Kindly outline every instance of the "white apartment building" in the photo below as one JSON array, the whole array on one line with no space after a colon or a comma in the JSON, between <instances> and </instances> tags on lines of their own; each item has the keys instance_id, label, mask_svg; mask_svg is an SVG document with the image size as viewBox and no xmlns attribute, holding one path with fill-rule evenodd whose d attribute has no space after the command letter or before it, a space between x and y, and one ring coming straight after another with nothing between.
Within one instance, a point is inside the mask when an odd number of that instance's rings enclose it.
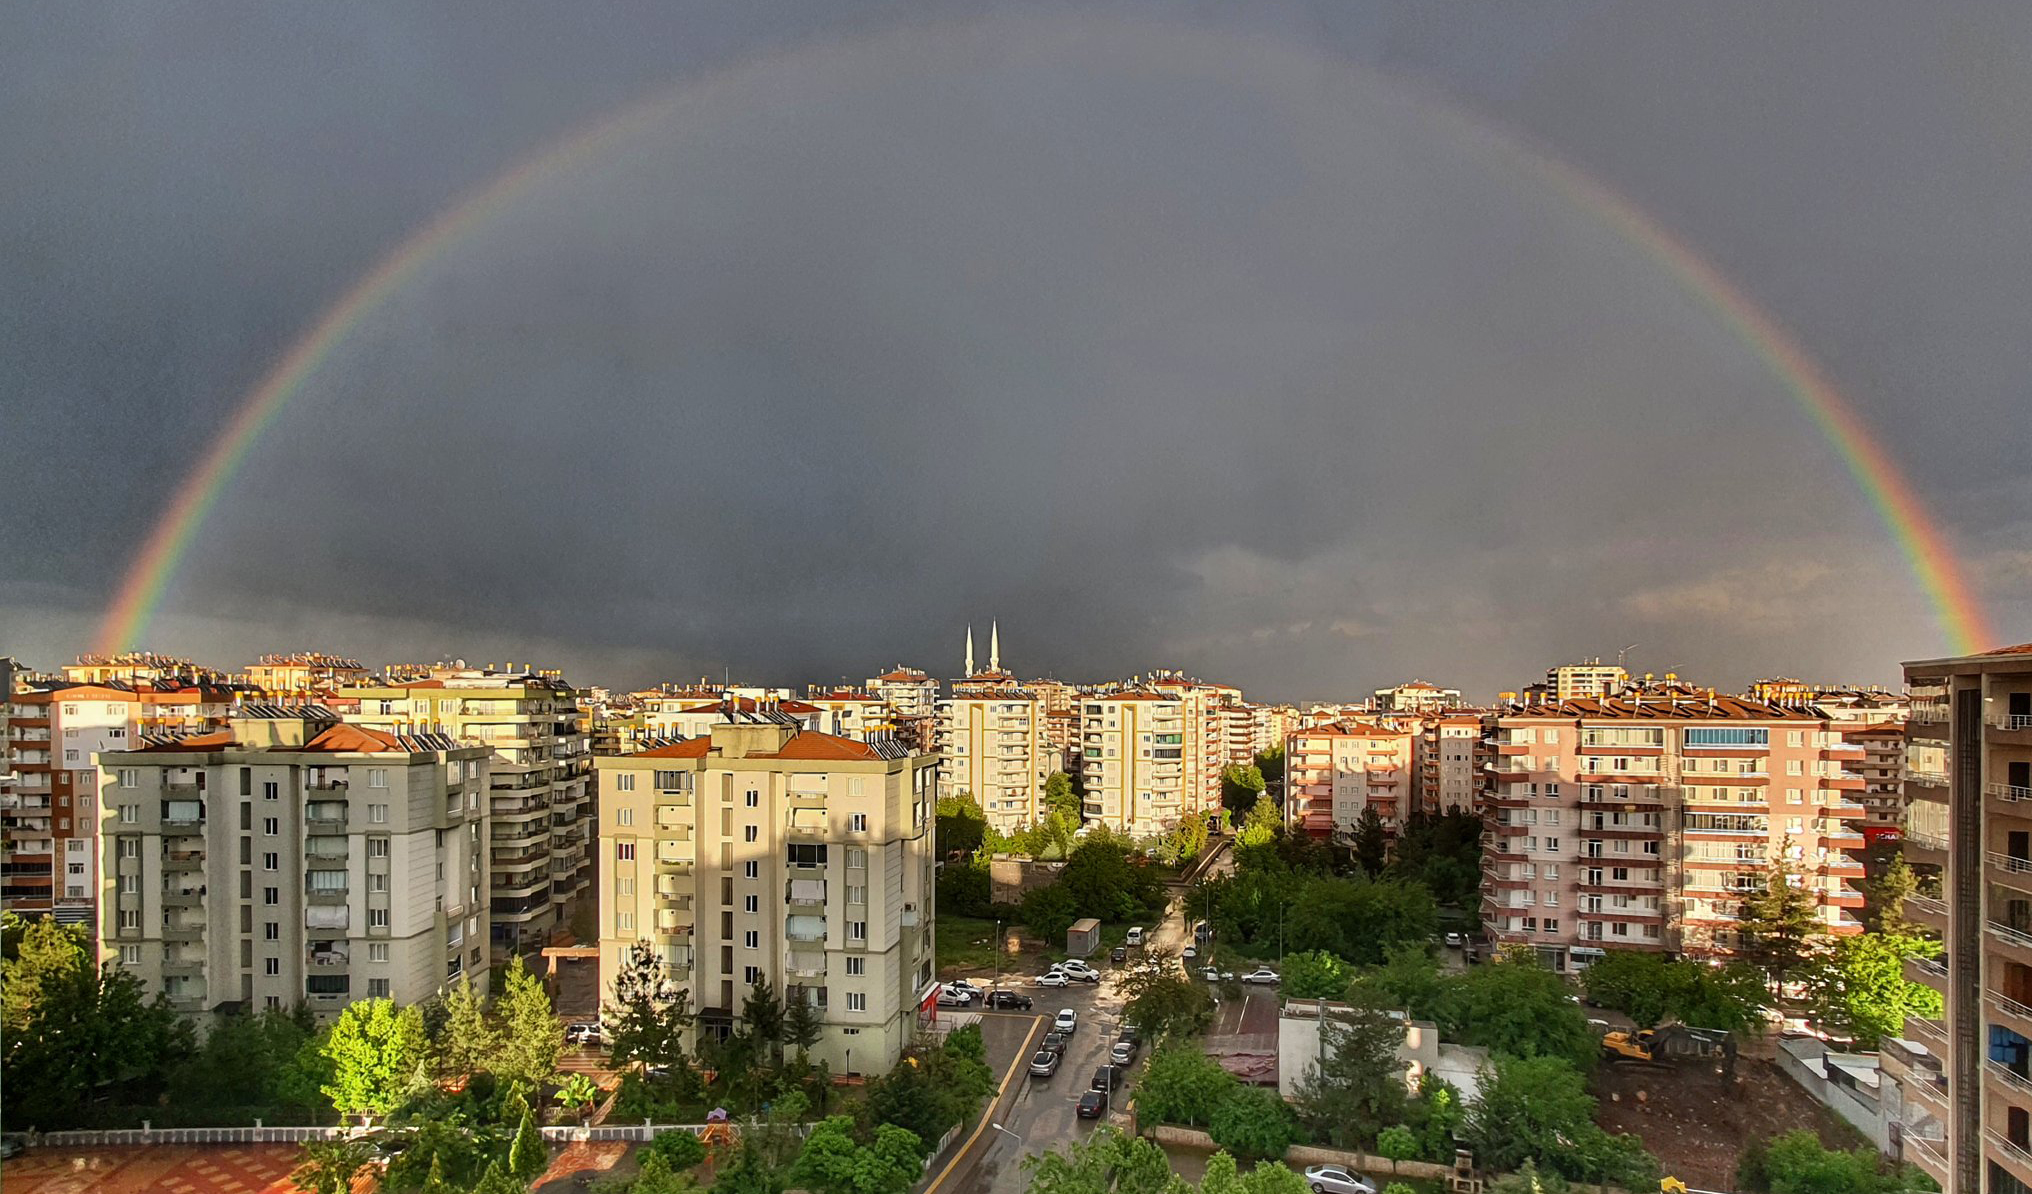
<instances>
[{"instance_id":1,"label":"white apartment building","mask_svg":"<svg viewBox=\"0 0 2032 1194\"><path fill-rule=\"evenodd\" d=\"M1555 666L1546 672L1545 693L1554 701L1609 698L1618 695L1629 682L1629 673L1621 665L1604 665L1598 658L1575 664Z\"/></svg>"},{"instance_id":2,"label":"white apartment building","mask_svg":"<svg viewBox=\"0 0 2032 1194\"><path fill-rule=\"evenodd\" d=\"M339 723L322 707L251 706L236 712L225 730L101 753L100 958L123 966L185 1013L287 1007L301 1001L326 1017L362 996L420 1002L463 980L486 989L486 835L489 751L436 735L397 735Z\"/></svg>"},{"instance_id":3,"label":"white apartment building","mask_svg":"<svg viewBox=\"0 0 2032 1194\"><path fill-rule=\"evenodd\" d=\"M1470 714L1421 718L1414 744L1415 770L1413 784L1414 807L1428 815L1475 810L1480 781L1480 743L1482 735L1481 717Z\"/></svg>"},{"instance_id":4,"label":"white apartment building","mask_svg":"<svg viewBox=\"0 0 2032 1194\"><path fill-rule=\"evenodd\" d=\"M1080 702L1086 819L1138 836L1158 834L1176 827L1182 817L1200 814L1204 809L1197 751L1188 752L1187 700L1158 692L1126 690L1088 696Z\"/></svg>"},{"instance_id":5,"label":"white apartment building","mask_svg":"<svg viewBox=\"0 0 2032 1194\"><path fill-rule=\"evenodd\" d=\"M1416 681L1374 691L1372 702L1374 709L1381 714L1437 714L1460 708L1465 704L1460 691L1455 689L1443 689L1426 682Z\"/></svg>"},{"instance_id":6,"label":"white apartment building","mask_svg":"<svg viewBox=\"0 0 2032 1194\"><path fill-rule=\"evenodd\" d=\"M653 942L671 978L689 989L701 1032L727 1032L757 978L768 978L787 1000L806 999L823 1012L825 1035L812 1053L838 1073L879 1073L891 1066L925 1019L935 1016L932 826L938 756L910 752L893 739L857 741L750 716L719 724L706 736L596 760L601 791L600 987L608 989L637 941Z\"/></svg>"}]
</instances>

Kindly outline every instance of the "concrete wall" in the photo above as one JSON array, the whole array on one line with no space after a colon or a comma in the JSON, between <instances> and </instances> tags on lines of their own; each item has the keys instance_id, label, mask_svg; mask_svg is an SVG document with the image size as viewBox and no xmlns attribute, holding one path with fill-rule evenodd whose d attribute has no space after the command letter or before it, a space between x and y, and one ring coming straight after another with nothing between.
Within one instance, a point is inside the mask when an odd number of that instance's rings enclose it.
<instances>
[{"instance_id":1,"label":"concrete wall","mask_svg":"<svg viewBox=\"0 0 2032 1194\"><path fill-rule=\"evenodd\" d=\"M1830 1065L1828 1057L1844 1058L1857 1062L1875 1062L1875 1057L1868 1055L1829 1054L1825 1042L1809 1039L1780 1041L1776 1060L1779 1068L1820 1102L1860 1131L1882 1152L1890 1152L1888 1124L1880 1099L1868 1099L1845 1085L1829 1080L1826 1072Z\"/></svg>"},{"instance_id":2,"label":"concrete wall","mask_svg":"<svg viewBox=\"0 0 2032 1194\"><path fill-rule=\"evenodd\" d=\"M1056 881L1064 864L1056 862L1039 862L1026 858L998 855L990 858L989 871L991 884L990 901L996 903L1018 903L1028 890L1049 885Z\"/></svg>"}]
</instances>

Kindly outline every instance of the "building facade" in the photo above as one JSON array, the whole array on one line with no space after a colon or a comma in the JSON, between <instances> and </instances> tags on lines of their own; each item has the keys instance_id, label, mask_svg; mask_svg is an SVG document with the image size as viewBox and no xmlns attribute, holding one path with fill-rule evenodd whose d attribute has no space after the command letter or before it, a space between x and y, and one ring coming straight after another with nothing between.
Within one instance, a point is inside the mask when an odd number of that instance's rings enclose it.
<instances>
[{"instance_id":1,"label":"building facade","mask_svg":"<svg viewBox=\"0 0 2032 1194\"><path fill-rule=\"evenodd\" d=\"M1489 716L1482 803L1485 819L1483 924L1491 939L1534 946L1554 969L1579 968L1610 947L1716 955L1732 949L1740 905L1780 862L1817 894L1819 917L1832 934L1858 932L1860 861L1863 781L1849 769L1863 751L1847 741L1838 725L1804 707L1767 705L1732 696L1696 700L1586 699L1507 708Z\"/></svg>"},{"instance_id":2,"label":"building facade","mask_svg":"<svg viewBox=\"0 0 2032 1194\"><path fill-rule=\"evenodd\" d=\"M462 980L487 989L485 832L488 750L435 735L399 736L338 723L325 709L256 706L243 710L221 731L101 752L100 959L122 965L183 1013L307 1006L328 1017L359 997L382 996L416 1003Z\"/></svg>"},{"instance_id":3,"label":"building facade","mask_svg":"<svg viewBox=\"0 0 2032 1194\"><path fill-rule=\"evenodd\" d=\"M1187 703L1180 697L1152 691L1123 690L1086 696L1080 703L1085 819L1136 836L1156 835L1176 827L1184 816L1199 815L1204 810L1197 743L1189 750Z\"/></svg>"},{"instance_id":4,"label":"building facade","mask_svg":"<svg viewBox=\"0 0 2032 1194\"><path fill-rule=\"evenodd\" d=\"M1908 732L1921 766L1907 771L1908 821L1903 850L1926 886L1938 882L1939 896L1917 895L1907 901L1907 915L1939 932L1946 950L1942 962L1906 961L1906 976L1941 990L1946 1006L1943 1020L1908 1019L1901 1039L1884 1042L1883 1073L1900 1091L1897 1137L1904 1157L1928 1172L1948 1192L2016 1194L2032 1188L2032 643L1976 656L1908 663L1904 669L1911 702Z\"/></svg>"},{"instance_id":5,"label":"building facade","mask_svg":"<svg viewBox=\"0 0 2032 1194\"><path fill-rule=\"evenodd\" d=\"M1414 745L1413 807L1429 816L1456 811L1474 811L1480 782L1482 724L1479 715L1426 716L1419 720Z\"/></svg>"},{"instance_id":6,"label":"building facade","mask_svg":"<svg viewBox=\"0 0 2032 1194\"><path fill-rule=\"evenodd\" d=\"M1442 713L1463 707L1464 703L1460 690L1443 689L1423 681L1413 681L1396 687L1374 690L1372 702L1374 709L1380 714L1398 714L1421 715Z\"/></svg>"},{"instance_id":7,"label":"building facade","mask_svg":"<svg viewBox=\"0 0 2032 1194\"><path fill-rule=\"evenodd\" d=\"M1295 730L1287 741L1285 757L1286 818L1315 836L1328 837L1352 833L1366 808L1374 808L1387 829L1400 829L1410 810L1414 733L1368 722L1350 721Z\"/></svg>"},{"instance_id":8,"label":"building facade","mask_svg":"<svg viewBox=\"0 0 2032 1194\"><path fill-rule=\"evenodd\" d=\"M1598 658L1576 664L1555 666L1547 671L1543 691L1552 701L1613 698L1629 683L1629 674L1621 665L1604 665Z\"/></svg>"},{"instance_id":9,"label":"building facade","mask_svg":"<svg viewBox=\"0 0 2032 1194\"><path fill-rule=\"evenodd\" d=\"M857 741L763 719L716 725L709 735L598 760L603 860L599 901L601 990L608 990L637 942L651 942L673 980L689 989L702 1032L727 1032L753 983L765 977L788 999L808 1000L822 1012L826 1032L812 1053L840 1074L886 1071L935 1007L932 830L938 756L911 752L892 739Z\"/></svg>"}]
</instances>

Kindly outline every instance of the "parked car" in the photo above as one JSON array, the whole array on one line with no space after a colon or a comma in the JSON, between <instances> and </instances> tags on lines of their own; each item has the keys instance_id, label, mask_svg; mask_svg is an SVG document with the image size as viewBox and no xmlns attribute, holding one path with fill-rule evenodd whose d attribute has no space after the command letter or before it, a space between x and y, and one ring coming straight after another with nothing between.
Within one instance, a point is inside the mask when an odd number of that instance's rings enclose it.
<instances>
[{"instance_id":1,"label":"parked car","mask_svg":"<svg viewBox=\"0 0 2032 1194\"><path fill-rule=\"evenodd\" d=\"M1140 1051L1140 1045L1133 1041L1123 1040L1117 1042L1111 1047L1110 1060L1115 1067L1126 1067L1134 1062Z\"/></svg>"},{"instance_id":2,"label":"parked car","mask_svg":"<svg viewBox=\"0 0 2032 1194\"><path fill-rule=\"evenodd\" d=\"M1189 944L1183 947L1180 957L1182 961L1192 961L1198 957L1198 949L1193 945Z\"/></svg>"},{"instance_id":3,"label":"parked car","mask_svg":"<svg viewBox=\"0 0 2032 1194\"><path fill-rule=\"evenodd\" d=\"M1088 1090L1080 1098L1076 1108L1076 1115L1083 1119L1099 1119L1107 1113L1109 1099L1108 1094L1100 1090Z\"/></svg>"},{"instance_id":4,"label":"parked car","mask_svg":"<svg viewBox=\"0 0 2032 1194\"><path fill-rule=\"evenodd\" d=\"M1212 939L1214 935L1214 930L1209 921L1202 920L1196 923L1193 932L1196 941L1203 944Z\"/></svg>"},{"instance_id":5,"label":"parked car","mask_svg":"<svg viewBox=\"0 0 2032 1194\"><path fill-rule=\"evenodd\" d=\"M1125 941L1127 946L1140 947L1145 943L1145 933L1143 928L1139 926L1128 928Z\"/></svg>"},{"instance_id":6,"label":"parked car","mask_svg":"<svg viewBox=\"0 0 2032 1194\"><path fill-rule=\"evenodd\" d=\"M1126 962L1128 952L1126 946L1115 946L1110 953L1110 958L1111 962L1118 964Z\"/></svg>"},{"instance_id":7,"label":"parked car","mask_svg":"<svg viewBox=\"0 0 2032 1194\"><path fill-rule=\"evenodd\" d=\"M1048 1031L1043 1038L1039 1048L1060 1054L1064 1052L1067 1045L1067 1038L1065 1034L1055 1031Z\"/></svg>"},{"instance_id":8,"label":"parked car","mask_svg":"<svg viewBox=\"0 0 2032 1194\"><path fill-rule=\"evenodd\" d=\"M1034 1005L1030 996L1011 991L998 990L988 993L985 1005L990 1008L1008 1010L1028 1010Z\"/></svg>"},{"instance_id":9,"label":"parked car","mask_svg":"<svg viewBox=\"0 0 2032 1194\"><path fill-rule=\"evenodd\" d=\"M973 996L967 992L954 990L949 987L942 987L937 994L936 1001L939 1006L948 1007L963 1007L970 1006L974 1001Z\"/></svg>"},{"instance_id":10,"label":"parked car","mask_svg":"<svg viewBox=\"0 0 2032 1194\"><path fill-rule=\"evenodd\" d=\"M1034 980L1037 986L1051 988L1060 988L1068 986L1071 980L1063 971L1054 969L1039 976Z\"/></svg>"},{"instance_id":11,"label":"parked car","mask_svg":"<svg viewBox=\"0 0 2032 1194\"><path fill-rule=\"evenodd\" d=\"M1059 1054L1046 1050L1039 1050L1033 1057L1028 1068L1033 1077L1048 1078L1054 1075L1060 1063Z\"/></svg>"},{"instance_id":12,"label":"parked car","mask_svg":"<svg viewBox=\"0 0 2032 1194\"><path fill-rule=\"evenodd\" d=\"M1101 976L1099 971L1083 960L1077 959L1069 959L1054 966L1071 977L1083 981L1098 982Z\"/></svg>"},{"instance_id":13,"label":"parked car","mask_svg":"<svg viewBox=\"0 0 2032 1194\"><path fill-rule=\"evenodd\" d=\"M1121 1071L1111 1064L1097 1067L1090 1085L1092 1089L1111 1091L1119 1087L1122 1081Z\"/></svg>"},{"instance_id":14,"label":"parked car","mask_svg":"<svg viewBox=\"0 0 2032 1194\"><path fill-rule=\"evenodd\" d=\"M1280 974L1266 965L1260 967L1241 976L1240 981L1247 983L1252 983L1268 985L1277 985L1281 980Z\"/></svg>"},{"instance_id":15,"label":"parked car","mask_svg":"<svg viewBox=\"0 0 2032 1194\"><path fill-rule=\"evenodd\" d=\"M952 980L945 985L954 990L967 992L978 998L985 994L985 990L969 980L963 978Z\"/></svg>"},{"instance_id":16,"label":"parked car","mask_svg":"<svg viewBox=\"0 0 2032 1194\"><path fill-rule=\"evenodd\" d=\"M1133 1022L1125 1021L1121 1026L1118 1035L1118 1040L1131 1042L1140 1045L1143 1038L1140 1026Z\"/></svg>"},{"instance_id":17,"label":"parked car","mask_svg":"<svg viewBox=\"0 0 2032 1194\"><path fill-rule=\"evenodd\" d=\"M1464 946L1465 942L1464 936L1458 932L1449 932L1445 934L1444 942L1447 947L1458 948Z\"/></svg>"},{"instance_id":18,"label":"parked car","mask_svg":"<svg viewBox=\"0 0 2032 1194\"><path fill-rule=\"evenodd\" d=\"M568 1025L565 1036L566 1044L598 1046L603 1039L600 1024L593 1022L581 1022Z\"/></svg>"},{"instance_id":19,"label":"parked car","mask_svg":"<svg viewBox=\"0 0 2032 1194\"><path fill-rule=\"evenodd\" d=\"M1304 1172L1304 1176L1311 1190L1318 1194L1376 1194L1376 1187L1370 1183L1337 1166L1320 1165L1307 1168Z\"/></svg>"},{"instance_id":20,"label":"parked car","mask_svg":"<svg viewBox=\"0 0 2032 1194\"><path fill-rule=\"evenodd\" d=\"M1223 971L1212 965L1201 968L1200 975L1207 982L1235 981L1236 975L1231 971Z\"/></svg>"},{"instance_id":21,"label":"parked car","mask_svg":"<svg viewBox=\"0 0 2032 1194\"><path fill-rule=\"evenodd\" d=\"M1054 1030L1069 1035L1076 1031L1078 1022L1078 1015L1076 1009L1064 1008L1057 1011L1054 1023Z\"/></svg>"}]
</instances>

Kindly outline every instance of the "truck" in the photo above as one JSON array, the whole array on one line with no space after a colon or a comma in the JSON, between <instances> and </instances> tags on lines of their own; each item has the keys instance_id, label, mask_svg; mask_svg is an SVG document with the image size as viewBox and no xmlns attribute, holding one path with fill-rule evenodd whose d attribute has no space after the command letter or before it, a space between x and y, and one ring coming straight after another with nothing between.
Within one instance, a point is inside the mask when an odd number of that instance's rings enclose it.
<instances>
[{"instance_id":1,"label":"truck","mask_svg":"<svg viewBox=\"0 0 2032 1194\"><path fill-rule=\"evenodd\" d=\"M1668 1023L1656 1028L1629 1032L1618 1030L1605 1033L1602 1038L1603 1056L1610 1061L1632 1061L1650 1064L1669 1064L1684 1061L1713 1062L1720 1066L1725 1074L1733 1076L1737 1047L1733 1035L1725 1030L1703 1029Z\"/></svg>"}]
</instances>

